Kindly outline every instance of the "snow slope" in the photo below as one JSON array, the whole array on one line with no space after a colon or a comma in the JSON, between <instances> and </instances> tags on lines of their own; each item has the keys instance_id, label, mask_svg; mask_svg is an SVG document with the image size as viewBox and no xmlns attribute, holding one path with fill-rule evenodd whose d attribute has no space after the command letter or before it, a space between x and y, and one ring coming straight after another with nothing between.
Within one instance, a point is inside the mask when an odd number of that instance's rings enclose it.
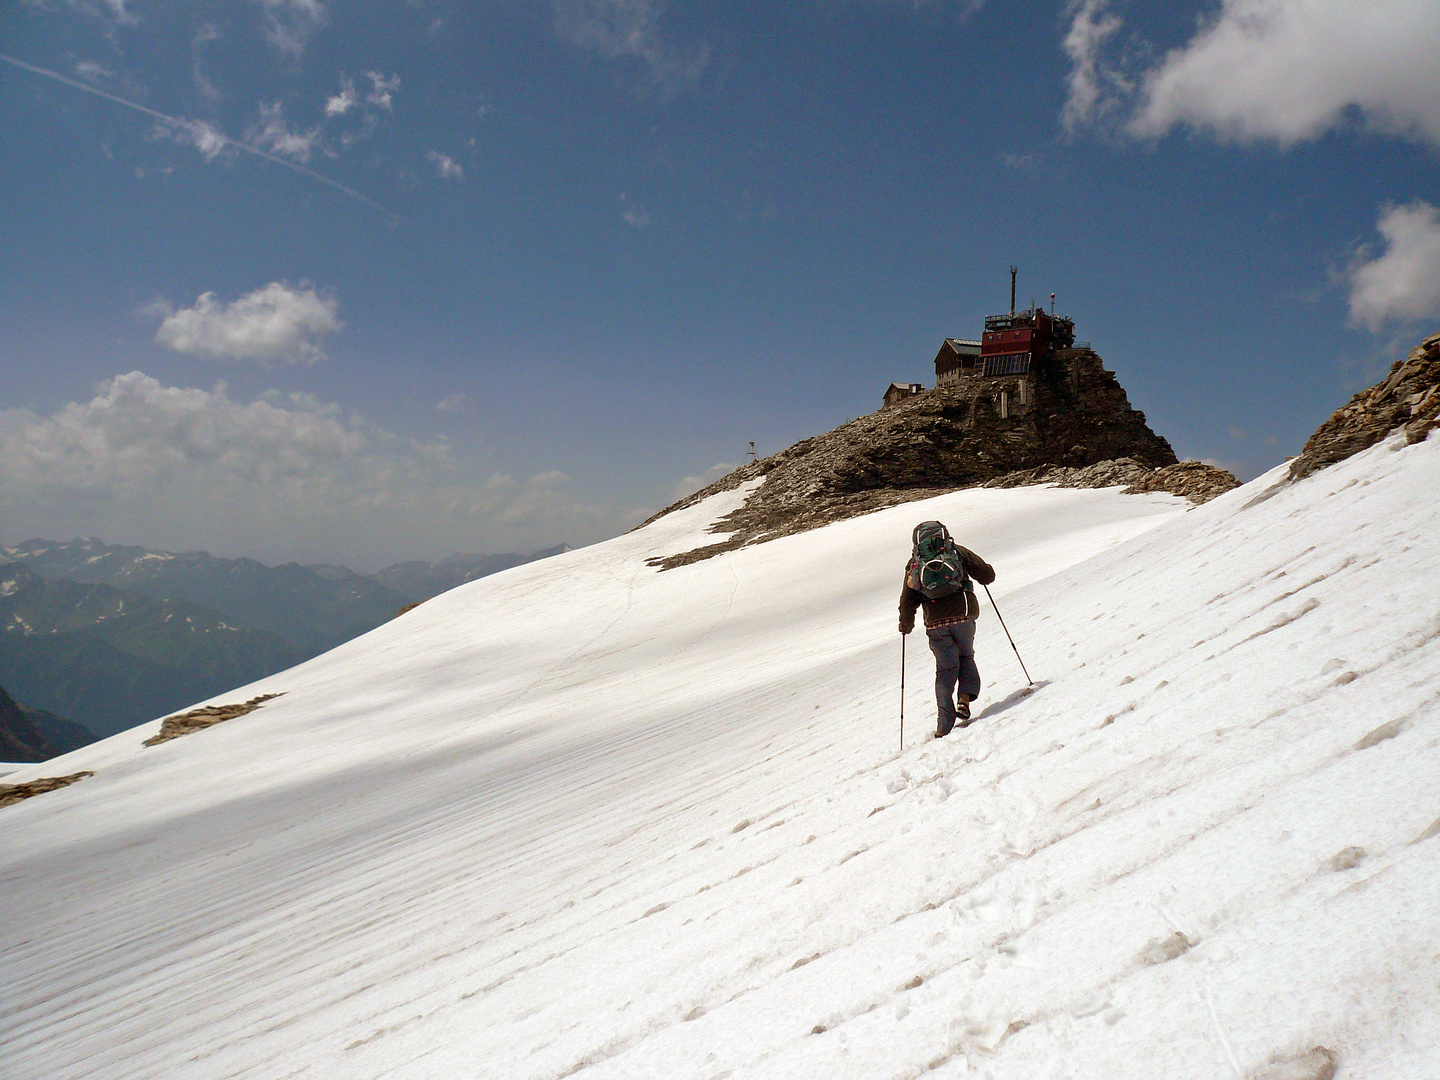
<instances>
[{"instance_id":1,"label":"snow slope","mask_svg":"<svg viewBox=\"0 0 1440 1080\"><path fill-rule=\"evenodd\" d=\"M1321 1044L1336 1053L1340 1077L1433 1078L1440 1075L1440 538L1440 439L1412 446L1389 442L1287 488L1274 473L1196 510L1171 496L1046 489L960 491L657 574L643 559L712 542L704 527L744 497L732 492L619 539L465 585L330 653L218 700L285 692L253 714L149 750L157 722L6 777L7 782L94 768L97 776L5 809L0 847L0 1075L7 1077L854 1077L1248 1077ZM910 637L905 750L897 748L899 653L894 608L911 525L937 516L998 567L995 595L1039 688L1031 694L993 615L981 619L977 657L987 684L975 726L935 742L924 635Z\"/></svg>"}]
</instances>

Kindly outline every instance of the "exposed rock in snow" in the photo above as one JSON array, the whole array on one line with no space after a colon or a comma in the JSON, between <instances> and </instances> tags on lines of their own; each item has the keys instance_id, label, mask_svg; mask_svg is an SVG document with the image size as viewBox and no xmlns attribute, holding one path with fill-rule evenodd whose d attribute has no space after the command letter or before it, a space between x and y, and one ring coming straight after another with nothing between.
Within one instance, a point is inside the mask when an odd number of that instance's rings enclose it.
<instances>
[{"instance_id":1,"label":"exposed rock in snow","mask_svg":"<svg viewBox=\"0 0 1440 1080\"><path fill-rule=\"evenodd\" d=\"M0 784L0 808L6 807L32 797L65 787L83 778L95 775L93 771L86 770L63 776L37 778L16 784Z\"/></svg>"},{"instance_id":2,"label":"exposed rock in snow","mask_svg":"<svg viewBox=\"0 0 1440 1080\"><path fill-rule=\"evenodd\" d=\"M1403 362L1397 361L1386 378L1354 396L1349 403L1337 410L1308 440L1301 454L1290 463L1289 478L1299 479L1380 442L1393 430L1403 426L1407 442L1412 444L1422 439L1440 423L1440 333L1429 335Z\"/></svg>"},{"instance_id":3,"label":"exposed rock in snow","mask_svg":"<svg viewBox=\"0 0 1440 1080\"><path fill-rule=\"evenodd\" d=\"M763 484L744 506L717 522L712 531L731 533L728 539L682 552L653 558L649 564L666 570L698 562L748 545L804 531L883 508L934 497L954 489L946 488L910 488L888 489L823 499L781 512L774 509L769 503L769 478L765 476ZM1011 488L1044 485L1072 488L1122 487L1127 494L1168 491L1199 505L1241 484L1230 472L1192 460L1155 469L1127 456L1082 467L1048 465L1002 474L976 486L987 488Z\"/></svg>"},{"instance_id":4,"label":"exposed rock in snow","mask_svg":"<svg viewBox=\"0 0 1440 1080\"><path fill-rule=\"evenodd\" d=\"M650 521L762 476L764 487L716 530L733 534L729 540L706 549L701 559L760 540L793 534L877 509L976 485L1022 470L1056 466L1079 468L1124 457L1154 470L1177 462L1169 443L1150 429L1142 413L1132 408L1123 389L1091 349L1076 349L1065 371L1037 368L1027 383L1031 399L1013 409L999 406L990 381L946 385L920 393L741 468L660 512ZM697 561L693 556L668 566Z\"/></svg>"},{"instance_id":5,"label":"exposed rock in snow","mask_svg":"<svg viewBox=\"0 0 1440 1080\"><path fill-rule=\"evenodd\" d=\"M260 695L242 703L203 707L166 718L157 734L145 740L144 746L154 746L234 718L249 714L266 702L280 696L283 692Z\"/></svg>"},{"instance_id":6,"label":"exposed rock in snow","mask_svg":"<svg viewBox=\"0 0 1440 1080\"><path fill-rule=\"evenodd\" d=\"M1130 458L1119 458L1080 468L1061 466L1046 466L1009 474L986 482L981 486L1007 488L1044 484L1062 487L1085 488L1122 487L1127 494L1150 492L1167 492L1181 496L1196 504L1202 504L1239 486L1239 480L1228 471L1196 461L1185 461L1155 469Z\"/></svg>"}]
</instances>

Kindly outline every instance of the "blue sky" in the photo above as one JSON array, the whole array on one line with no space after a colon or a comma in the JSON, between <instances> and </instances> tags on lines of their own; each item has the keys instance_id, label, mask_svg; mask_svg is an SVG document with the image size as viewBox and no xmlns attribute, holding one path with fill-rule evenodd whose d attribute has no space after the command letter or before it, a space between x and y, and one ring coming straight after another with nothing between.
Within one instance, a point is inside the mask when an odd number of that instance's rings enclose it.
<instances>
[{"instance_id":1,"label":"blue sky","mask_svg":"<svg viewBox=\"0 0 1440 1080\"><path fill-rule=\"evenodd\" d=\"M1179 455L1219 462L1247 478L1295 453L1319 421L1440 323L1440 8L1428 1L1240 0L1201 4L818 0L781 5L634 0L496 0L487 4L262 0L205 3L51 0L0 7L0 184L7 224L0 236L0 540L97 534L111 541L373 567L401 558L591 542L630 526L702 478L739 461L752 438L763 455L873 409L890 380L929 381L941 337L978 335L982 317L1008 306L1008 265L1018 264L1021 303L1052 292Z\"/></svg>"}]
</instances>

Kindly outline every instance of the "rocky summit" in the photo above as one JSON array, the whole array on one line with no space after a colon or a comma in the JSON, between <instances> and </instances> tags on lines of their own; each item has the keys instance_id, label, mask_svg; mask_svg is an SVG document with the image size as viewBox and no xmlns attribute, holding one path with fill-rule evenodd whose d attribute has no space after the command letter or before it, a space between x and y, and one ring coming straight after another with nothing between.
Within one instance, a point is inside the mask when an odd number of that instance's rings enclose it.
<instances>
[{"instance_id":1,"label":"rocky summit","mask_svg":"<svg viewBox=\"0 0 1440 1080\"><path fill-rule=\"evenodd\" d=\"M1317 429L1290 467L1289 479L1297 480L1373 445L1401 426L1405 429L1407 443L1413 444L1425 438L1432 429L1440 425L1440 332L1426 338L1412 350L1406 360L1395 362L1386 378L1357 394Z\"/></svg>"},{"instance_id":2,"label":"rocky summit","mask_svg":"<svg viewBox=\"0 0 1440 1080\"><path fill-rule=\"evenodd\" d=\"M1169 490L1199 503L1239 484L1230 473L1196 462L1179 463L1169 443L1149 428L1143 413L1132 407L1122 387L1091 348L1057 350L1020 378L972 378L950 382L903 398L876 411L741 468L661 512L657 517L762 476L763 483L740 508L716 525L729 538L695 550L652 561L664 570L758 541L795 533L876 509L967 487L1059 483L1069 486L1123 486L1134 491Z\"/></svg>"}]
</instances>

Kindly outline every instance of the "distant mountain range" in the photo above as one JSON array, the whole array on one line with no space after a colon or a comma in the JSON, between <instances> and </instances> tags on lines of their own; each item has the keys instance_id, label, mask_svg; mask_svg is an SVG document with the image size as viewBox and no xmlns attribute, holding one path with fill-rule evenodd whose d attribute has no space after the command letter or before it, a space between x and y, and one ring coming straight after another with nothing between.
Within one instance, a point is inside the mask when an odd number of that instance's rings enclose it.
<instances>
[{"instance_id":1,"label":"distant mountain range","mask_svg":"<svg viewBox=\"0 0 1440 1080\"><path fill-rule=\"evenodd\" d=\"M0 548L0 554L21 563L45 579L107 586L160 599L189 601L222 613L232 625L274 633L308 655L323 652L380 624L413 599L352 571L336 580L294 563L271 568L251 559L216 558L204 552L173 553L134 547L112 546L91 538L62 543L34 539L12 548Z\"/></svg>"},{"instance_id":2,"label":"distant mountain range","mask_svg":"<svg viewBox=\"0 0 1440 1080\"><path fill-rule=\"evenodd\" d=\"M564 544L536 552L528 556L512 553L493 555L453 555L435 564L417 561L396 564L374 575L375 581L410 598L410 603L423 601L464 583L529 562L553 556L571 550L569 545Z\"/></svg>"},{"instance_id":3,"label":"distant mountain range","mask_svg":"<svg viewBox=\"0 0 1440 1080\"><path fill-rule=\"evenodd\" d=\"M456 555L436 563L406 561L369 576L342 566L285 564L273 568L250 559L217 558L203 552L177 553L106 544L94 538L60 542L36 539L0 550L0 684L36 710L67 718L102 737L320 654L389 620L401 609L477 578L567 550L566 544L530 554Z\"/></svg>"}]
</instances>

